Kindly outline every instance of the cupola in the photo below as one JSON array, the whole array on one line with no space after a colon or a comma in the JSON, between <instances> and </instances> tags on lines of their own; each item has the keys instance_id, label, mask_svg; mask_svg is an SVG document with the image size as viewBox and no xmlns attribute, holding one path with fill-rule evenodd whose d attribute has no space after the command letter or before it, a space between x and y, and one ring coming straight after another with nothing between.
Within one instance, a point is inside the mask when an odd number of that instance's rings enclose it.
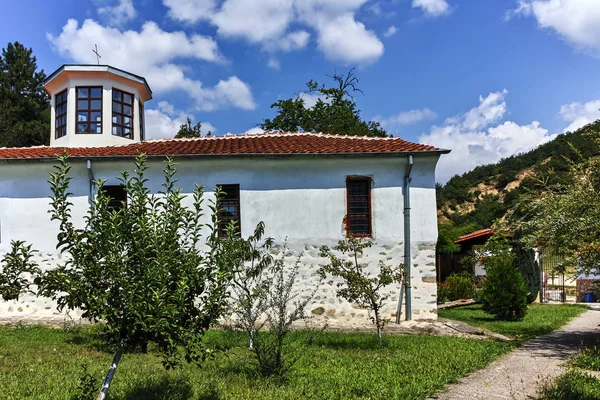
<instances>
[{"instance_id":1,"label":"cupola","mask_svg":"<svg viewBox=\"0 0 600 400\"><path fill-rule=\"evenodd\" d=\"M96 147L131 144L144 140L145 131L144 110L144 103L152 98L152 91L144 78L107 65L64 65L45 79L44 86L51 99L51 134L50 147Z\"/></svg>"}]
</instances>

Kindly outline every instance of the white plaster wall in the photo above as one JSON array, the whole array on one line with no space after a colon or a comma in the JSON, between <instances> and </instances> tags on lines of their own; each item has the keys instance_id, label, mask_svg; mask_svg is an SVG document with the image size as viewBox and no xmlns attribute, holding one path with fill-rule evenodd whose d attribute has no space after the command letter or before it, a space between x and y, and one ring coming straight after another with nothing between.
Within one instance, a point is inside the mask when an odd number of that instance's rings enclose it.
<instances>
[{"instance_id":1,"label":"white plaster wall","mask_svg":"<svg viewBox=\"0 0 600 400\"><path fill-rule=\"evenodd\" d=\"M125 145L141 141L140 136L140 120L139 105L141 101L139 92L134 87L121 82L105 78L94 78L90 77L85 79L79 78L72 78L64 84L60 86L52 93L51 112L51 137L50 146L57 147L95 147L119 145ZM103 108L102 113L102 134L76 134L76 86L99 86L103 87L102 103ZM134 139L129 139L112 135L112 88L114 87L134 95L134 119L133 123ZM68 87L67 110L67 134L59 139L55 139L55 95L61 92Z\"/></svg>"},{"instance_id":2,"label":"white plaster wall","mask_svg":"<svg viewBox=\"0 0 600 400\"><path fill-rule=\"evenodd\" d=\"M406 163L405 158L379 157L290 157L273 159L261 158L183 159L178 161L178 184L185 194L191 192L195 184L203 184L208 190L205 201L214 198L212 188L219 184L240 184L241 223L243 236L249 236L259 221L265 221L267 236L273 237L280 248L288 240L288 254L286 261L291 265L299 255L302 263L299 289L309 293L317 281L315 269L327 260L318 258L318 248L324 244L333 246L345 235L343 222L346 211L346 177L350 175L370 176L372 180L372 220L374 245L365 254L364 259L374 271L380 259L391 265L403 264L403 179ZM40 259L44 268L52 268L57 259L56 244L57 223L50 221L48 212L50 190L47 182L53 162L20 162L0 165L0 255L8 250L11 240L25 240L41 252ZM412 238L411 283L413 287L413 315L415 319L436 317L435 248L437 229L434 171L438 156L414 157L411 190L411 232ZM328 319L330 324L348 325L369 322L364 311L335 297L335 281L325 281L308 310L318 319ZM81 224L88 207L88 178L84 160L74 160L72 170L73 216ZM55 314L47 300L25 297L20 304L0 303L0 314L26 312ZM108 180L108 184L118 184L118 171L133 169L133 161L92 161L95 177ZM161 190L163 162L159 160L150 160L147 174L152 192ZM395 315L399 289L398 284L385 289L392 295L384 311L390 319ZM209 222L208 214L204 222Z\"/></svg>"}]
</instances>

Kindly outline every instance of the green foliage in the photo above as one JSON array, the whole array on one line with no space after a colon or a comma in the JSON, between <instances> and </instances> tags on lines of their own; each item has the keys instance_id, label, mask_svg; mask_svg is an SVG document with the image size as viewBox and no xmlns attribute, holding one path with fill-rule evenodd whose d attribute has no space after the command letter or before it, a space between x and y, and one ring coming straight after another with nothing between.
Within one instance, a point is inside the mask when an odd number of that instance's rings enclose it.
<instances>
[{"instance_id":1,"label":"green foliage","mask_svg":"<svg viewBox=\"0 0 600 400\"><path fill-rule=\"evenodd\" d=\"M49 98L43 87L43 82L46 76L43 71L37 72L36 57L32 55L32 49L28 49L18 42L7 44L0 58L0 147L22 147L38 145L48 145L50 137L50 109Z\"/></svg>"},{"instance_id":2,"label":"green foliage","mask_svg":"<svg viewBox=\"0 0 600 400\"><path fill-rule=\"evenodd\" d=\"M299 95L294 98L279 100L270 106L276 110L277 115L272 119L266 119L259 125L263 129L269 131L287 131L294 132L301 131L356 136L387 136L386 132L381 128L379 123L374 121L363 121L352 94L358 92L362 94L361 90L357 88L358 79L354 74L354 67L346 74L339 75L335 74L331 77L335 82L337 86L327 88L312 80L307 83L307 92L319 94L319 98L313 107L307 107L303 98Z\"/></svg>"},{"instance_id":3,"label":"green foliage","mask_svg":"<svg viewBox=\"0 0 600 400\"><path fill-rule=\"evenodd\" d=\"M444 283L445 292L444 294L448 301L453 301L461 299L470 299L474 297L476 292L476 287L473 276L467 273L456 274L454 273L447 277Z\"/></svg>"},{"instance_id":4,"label":"green foliage","mask_svg":"<svg viewBox=\"0 0 600 400\"><path fill-rule=\"evenodd\" d=\"M381 308L389 296L381 294L381 289L393 283L400 283L402 279L402 265L395 267L391 267L380 261L378 274L374 275L367 270L367 264L362 264L358 261L362 256L364 249L371 246L371 242L349 236L332 249L341 253L344 258L339 258L325 245L320 248L320 256L329 259L329 264L321 265L317 272L324 279L328 274L343 279L338 284L337 295L352 303L356 303L374 313L369 316L377 328L378 340L382 342L382 332L387 320L381 316Z\"/></svg>"},{"instance_id":5,"label":"green foliage","mask_svg":"<svg viewBox=\"0 0 600 400\"><path fill-rule=\"evenodd\" d=\"M574 370L570 370L551 383L545 385L541 390L540 400L596 400L600 398L600 380L585 373Z\"/></svg>"},{"instance_id":6,"label":"green foliage","mask_svg":"<svg viewBox=\"0 0 600 400\"><path fill-rule=\"evenodd\" d=\"M588 348L578 354L575 358L571 360L570 364L574 367L582 368L587 370L600 371L600 349L596 346Z\"/></svg>"},{"instance_id":7,"label":"green foliage","mask_svg":"<svg viewBox=\"0 0 600 400\"><path fill-rule=\"evenodd\" d=\"M535 259L535 252L529 245L515 237L515 239L512 243L515 260L515 262L526 283L528 291L527 300L528 304L534 303L540 291L540 284L541 286L540 275L541 272L538 264Z\"/></svg>"},{"instance_id":8,"label":"green foliage","mask_svg":"<svg viewBox=\"0 0 600 400\"><path fill-rule=\"evenodd\" d=\"M200 137L202 136L201 129L201 122L197 122L196 124L192 125L192 120L188 117L186 123L180 125L179 130L175 136L175 138L189 138ZM210 130L206 136L211 136Z\"/></svg>"},{"instance_id":9,"label":"green foliage","mask_svg":"<svg viewBox=\"0 0 600 400\"><path fill-rule=\"evenodd\" d=\"M99 388L101 387L102 383L94 374L89 371L89 367L87 363L83 363L81 367L82 369L81 374L79 378L79 384L76 389L75 392L71 398L71 400L87 400L95 398Z\"/></svg>"},{"instance_id":10,"label":"green foliage","mask_svg":"<svg viewBox=\"0 0 600 400\"><path fill-rule=\"evenodd\" d=\"M38 267L36 262L32 260L33 256L36 251L31 249L31 245L25 245L25 241L11 241L11 251L5 254L0 263L1 268L0 275L0 297L4 300L18 300L21 293L29 288L29 282L39 275L41 271ZM24 275L29 273L29 279Z\"/></svg>"},{"instance_id":11,"label":"green foliage","mask_svg":"<svg viewBox=\"0 0 600 400\"><path fill-rule=\"evenodd\" d=\"M499 235L490 239L484 249L482 255L484 264L486 271L486 278L481 293L481 299L483 303L483 309L500 320L522 320L527 311L527 296L528 292L526 283L515 262L515 258L508 245L508 241Z\"/></svg>"},{"instance_id":12,"label":"green foliage","mask_svg":"<svg viewBox=\"0 0 600 400\"><path fill-rule=\"evenodd\" d=\"M474 230L488 228L497 220L519 205L524 194L531 197L542 197L547 185L568 185L572 183L570 176L570 163L579 163L597 154L599 148L594 139L586 133L590 131L597 132L600 128L600 120L572 133L563 134L531 151L506 158L494 164L479 166L459 176L454 176L444 185L436 185L438 207L444 217L454 226L459 228L468 225L474 225ZM480 183L489 184L499 190L499 195L487 195L480 198L480 192L477 188ZM510 190L506 190L506 184L516 179L517 175L526 170L530 172L530 176L523 177L520 186ZM474 207L473 211L453 212L457 206L472 203Z\"/></svg>"},{"instance_id":13,"label":"green foliage","mask_svg":"<svg viewBox=\"0 0 600 400\"><path fill-rule=\"evenodd\" d=\"M247 337L243 332L231 333L220 330L210 330L203 338L208 347L232 346L232 350L226 353L217 353L200 366L185 363L182 369L164 371L159 358L153 352L132 354L123 358L109 394L111 400L254 399L258 400L293 399L400 399L422 400L430 398L445 385L486 366L495 359L514 348L515 343L428 335L390 335L385 338L384 346L379 346L373 335L366 333L325 332L315 338L312 332L293 331L293 350L304 354L293 367L284 385L259 376L251 366L255 356L248 348ZM27 399L64 400L75 394L81 375L81 364L84 359L88 366L88 371L95 375L101 373L110 362L113 355L97 350L96 328L84 326L79 332L37 327L15 328L0 327L0 383L2 400L22 400Z\"/></svg>"},{"instance_id":14,"label":"green foliage","mask_svg":"<svg viewBox=\"0 0 600 400\"><path fill-rule=\"evenodd\" d=\"M84 227L76 228L71 214L72 204L69 198L70 171L71 167L66 157L62 156L51 177L51 220L59 222L58 249L70 256L67 261L38 280L41 295L56 299L59 309L80 309L89 321L104 321L104 336L118 351L146 351L150 342L154 344L167 368L179 365L183 355L188 362L198 362L208 354L202 343L202 335L223 313L232 267L227 258L221 256L221 243L214 228L217 224L217 209L213 201L209 205L212 215L212 222L207 228L210 233L206 241L208 251L199 250L203 225L200 221L203 214L203 188L198 186L192 191L191 207L185 207L182 203L185 197L175 185L176 167L170 158L165 162L163 190L157 195L151 193L147 186L145 156L137 156L135 163L136 173L132 176L122 171L120 179L127 193L127 202L119 211L110 206L110 199L103 189L104 181L95 181L98 194L84 219Z\"/></svg>"},{"instance_id":15,"label":"green foliage","mask_svg":"<svg viewBox=\"0 0 600 400\"><path fill-rule=\"evenodd\" d=\"M481 304L450 309L442 309L438 310L439 317L466 322L471 325L523 341L531 339L538 336L548 334L560 328L572 319L588 310L586 306L559 304L544 304L534 303L529 305L527 313L522 321L504 321L496 319L495 316L486 313Z\"/></svg>"},{"instance_id":16,"label":"green foliage","mask_svg":"<svg viewBox=\"0 0 600 400\"><path fill-rule=\"evenodd\" d=\"M450 223L443 224L440 224L438 228L438 239L436 247L437 253L446 254L460 252L460 246L454 242L461 236L472 232L476 230L475 225L469 224L457 227Z\"/></svg>"}]
</instances>

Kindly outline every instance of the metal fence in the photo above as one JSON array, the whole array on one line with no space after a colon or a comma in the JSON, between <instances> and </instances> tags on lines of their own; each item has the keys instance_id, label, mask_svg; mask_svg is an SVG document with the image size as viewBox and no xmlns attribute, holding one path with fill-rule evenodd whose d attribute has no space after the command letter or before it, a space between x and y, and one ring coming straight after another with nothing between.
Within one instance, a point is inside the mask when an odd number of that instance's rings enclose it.
<instances>
[{"instance_id":1,"label":"metal fence","mask_svg":"<svg viewBox=\"0 0 600 400\"><path fill-rule=\"evenodd\" d=\"M542 290L540 296L542 302L566 302L565 278L564 257L553 254L551 251L540 251L539 258L541 277Z\"/></svg>"}]
</instances>

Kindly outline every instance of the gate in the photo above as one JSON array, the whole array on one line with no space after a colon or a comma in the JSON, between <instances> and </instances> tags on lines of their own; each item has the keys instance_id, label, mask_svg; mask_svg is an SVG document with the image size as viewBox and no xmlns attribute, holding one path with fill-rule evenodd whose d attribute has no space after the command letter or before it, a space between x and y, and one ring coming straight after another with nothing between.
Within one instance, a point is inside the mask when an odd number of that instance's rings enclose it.
<instances>
[{"instance_id":1,"label":"gate","mask_svg":"<svg viewBox=\"0 0 600 400\"><path fill-rule=\"evenodd\" d=\"M565 279L565 274L564 257L553 254L550 250L546 250L539 253L539 261L541 273L541 289L540 298L542 302L547 302L554 301L566 303Z\"/></svg>"}]
</instances>

